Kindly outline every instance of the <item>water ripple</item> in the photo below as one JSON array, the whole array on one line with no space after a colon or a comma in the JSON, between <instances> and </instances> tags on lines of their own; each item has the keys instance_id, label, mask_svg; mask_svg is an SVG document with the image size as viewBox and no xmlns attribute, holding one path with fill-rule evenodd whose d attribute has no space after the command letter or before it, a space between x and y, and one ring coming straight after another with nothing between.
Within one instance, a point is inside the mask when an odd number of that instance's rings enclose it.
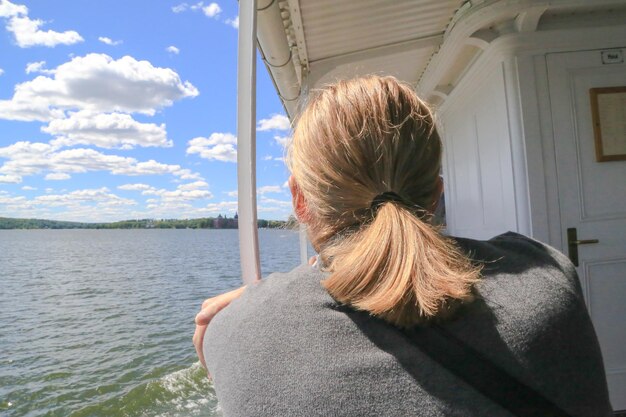
<instances>
[{"instance_id":1,"label":"water ripple","mask_svg":"<svg viewBox=\"0 0 626 417\"><path fill-rule=\"evenodd\" d=\"M190 342L196 310L204 298L240 285L237 233L231 230L34 230L28 231L0 231L0 415L8 417L101 416L113 417L200 416L220 415L213 390L197 360ZM263 271L288 270L298 263L298 236L291 232L261 230L260 235Z\"/></svg>"}]
</instances>

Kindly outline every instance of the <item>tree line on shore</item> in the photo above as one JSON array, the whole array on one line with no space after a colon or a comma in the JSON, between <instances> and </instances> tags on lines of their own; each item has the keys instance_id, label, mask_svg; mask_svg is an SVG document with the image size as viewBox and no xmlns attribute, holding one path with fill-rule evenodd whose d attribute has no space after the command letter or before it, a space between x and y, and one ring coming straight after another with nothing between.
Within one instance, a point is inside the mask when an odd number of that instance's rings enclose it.
<instances>
[{"instance_id":1,"label":"tree line on shore","mask_svg":"<svg viewBox=\"0 0 626 417\"><path fill-rule=\"evenodd\" d=\"M238 219L223 217L221 215L215 218L211 217L192 219L144 219L94 223L61 221L40 219L25 219L0 217L0 229L238 229ZM277 220L267 220L259 219L257 222L259 228L293 228L297 224L292 215L287 221Z\"/></svg>"}]
</instances>

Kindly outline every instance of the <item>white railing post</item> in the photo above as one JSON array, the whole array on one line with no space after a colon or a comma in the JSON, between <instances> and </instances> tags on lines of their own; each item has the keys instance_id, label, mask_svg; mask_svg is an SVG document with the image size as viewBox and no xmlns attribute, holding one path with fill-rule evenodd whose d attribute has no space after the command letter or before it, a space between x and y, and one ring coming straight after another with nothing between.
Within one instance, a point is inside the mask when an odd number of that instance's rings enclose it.
<instances>
[{"instance_id":1,"label":"white railing post","mask_svg":"<svg viewBox=\"0 0 626 417\"><path fill-rule=\"evenodd\" d=\"M300 254L300 258L301 264L307 264L309 260L308 253L308 242L306 229L306 225L301 223L299 226L299 238Z\"/></svg>"},{"instance_id":2,"label":"white railing post","mask_svg":"<svg viewBox=\"0 0 626 417\"><path fill-rule=\"evenodd\" d=\"M239 7L238 72L237 92L238 96L237 112L238 182L238 217L240 257L243 281L247 284L255 281L261 278L259 255L256 197L256 18L257 0L239 0Z\"/></svg>"}]
</instances>

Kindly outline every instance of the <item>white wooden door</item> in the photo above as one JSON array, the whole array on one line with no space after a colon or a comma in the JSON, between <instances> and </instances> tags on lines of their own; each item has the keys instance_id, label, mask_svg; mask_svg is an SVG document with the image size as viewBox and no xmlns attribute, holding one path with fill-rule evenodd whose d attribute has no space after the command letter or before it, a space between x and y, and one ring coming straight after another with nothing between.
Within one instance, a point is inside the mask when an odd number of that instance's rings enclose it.
<instances>
[{"instance_id":1,"label":"white wooden door","mask_svg":"<svg viewBox=\"0 0 626 417\"><path fill-rule=\"evenodd\" d=\"M602 51L598 50L551 54L547 56L549 87L555 146L562 238L564 253L568 250L567 229L576 228L579 240L598 239L599 243L578 245L579 264L578 271L587 305L600 341L608 380L612 404L615 410L626 410L626 161L596 162L593 128L590 103L590 88L626 86L626 63L620 62L619 54L626 58L626 48L612 51L608 56L614 63L603 63ZM622 103L622 117L615 123L626 123L626 109Z\"/></svg>"}]
</instances>

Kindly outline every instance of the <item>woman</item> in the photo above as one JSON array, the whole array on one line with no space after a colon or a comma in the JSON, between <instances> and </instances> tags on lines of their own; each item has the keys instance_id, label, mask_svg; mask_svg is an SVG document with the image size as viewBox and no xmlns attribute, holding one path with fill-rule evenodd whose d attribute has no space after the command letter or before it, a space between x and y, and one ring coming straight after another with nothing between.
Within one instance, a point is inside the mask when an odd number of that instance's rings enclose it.
<instances>
[{"instance_id":1,"label":"woman","mask_svg":"<svg viewBox=\"0 0 626 417\"><path fill-rule=\"evenodd\" d=\"M573 266L560 252L512 232L484 242L443 236L429 221L442 190L440 178L441 144L429 110L409 87L390 77L369 77L335 83L314 96L299 118L288 154L294 210L299 220L307 224L310 239L319 256L314 266L303 266L285 274L274 274L255 286L208 303L198 318L199 325L233 298L240 297L211 321L204 339L204 352L221 406L227 416L277 416L287 415L490 416L535 415L609 416L610 408L601 356ZM204 328L199 327L195 342L200 345Z\"/></svg>"}]
</instances>

